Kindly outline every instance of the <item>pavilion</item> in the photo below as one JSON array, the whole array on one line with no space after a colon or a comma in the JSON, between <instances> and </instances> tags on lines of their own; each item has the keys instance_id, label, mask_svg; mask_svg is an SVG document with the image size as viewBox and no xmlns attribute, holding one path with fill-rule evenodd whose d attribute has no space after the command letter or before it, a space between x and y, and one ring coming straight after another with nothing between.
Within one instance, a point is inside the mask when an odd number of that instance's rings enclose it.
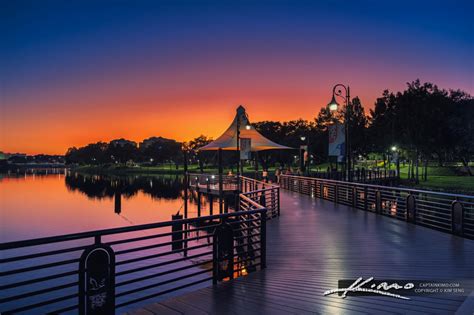
<instances>
[{"instance_id":1,"label":"pavilion","mask_svg":"<svg viewBox=\"0 0 474 315\"><path fill-rule=\"evenodd\" d=\"M268 139L259 133L250 123L244 107L240 105L236 111L236 115L232 123L222 135L215 140L199 149L203 151L216 150L222 149L223 150L238 150L237 144L239 139L250 139L250 151L253 152L276 149L294 149L289 147L278 144Z\"/></svg>"}]
</instances>

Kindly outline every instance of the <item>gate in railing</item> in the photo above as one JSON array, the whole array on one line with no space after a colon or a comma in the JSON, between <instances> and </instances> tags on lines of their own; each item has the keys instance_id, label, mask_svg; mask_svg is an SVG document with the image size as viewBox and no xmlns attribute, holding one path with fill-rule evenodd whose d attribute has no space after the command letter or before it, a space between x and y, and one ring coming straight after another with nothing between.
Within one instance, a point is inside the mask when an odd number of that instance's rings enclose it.
<instances>
[{"instance_id":1,"label":"gate in railing","mask_svg":"<svg viewBox=\"0 0 474 315\"><path fill-rule=\"evenodd\" d=\"M296 176L281 175L279 181L282 188L319 198L346 205L363 210L370 211L450 233L456 234L467 238L474 239L474 196L457 194L453 194L385 186L374 185Z\"/></svg>"},{"instance_id":2,"label":"gate in railing","mask_svg":"<svg viewBox=\"0 0 474 315\"><path fill-rule=\"evenodd\" d=\"M0 244L0 292L0 310L1 314L24 312L39 314L48 313L112 314L116 311L122 311L131 305L148 299L208 283L228 280L265 267L266 261L266 208L241 193L239 200L241 211L217 215L73 234Z\"/></svg>"}]
</instances>

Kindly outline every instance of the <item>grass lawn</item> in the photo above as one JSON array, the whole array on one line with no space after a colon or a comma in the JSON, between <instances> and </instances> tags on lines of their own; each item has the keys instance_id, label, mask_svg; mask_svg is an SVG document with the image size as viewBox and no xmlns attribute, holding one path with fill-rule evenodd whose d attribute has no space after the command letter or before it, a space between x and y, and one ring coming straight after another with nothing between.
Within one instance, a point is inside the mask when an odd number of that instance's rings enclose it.
<instances>
[{"instance_id":1,"label":"grass lawn","mask_svg":"<svg viewBox=\"0 0 474 315\"><path fill-rule=\"evenodd\" d=\"M400 172L402 183L417 188L424 189L437 190L451 192L469 193L470 194L474 193L474 176L466 176L460 175L458 170L454 167L446 166L448 167L430 166L427 168L428 178L427 182L421 179L422 170L421 166L419 169L420 183L416 185L407 181L408 177L408 166L400 166Z\"/></svg>"}]
</instances>

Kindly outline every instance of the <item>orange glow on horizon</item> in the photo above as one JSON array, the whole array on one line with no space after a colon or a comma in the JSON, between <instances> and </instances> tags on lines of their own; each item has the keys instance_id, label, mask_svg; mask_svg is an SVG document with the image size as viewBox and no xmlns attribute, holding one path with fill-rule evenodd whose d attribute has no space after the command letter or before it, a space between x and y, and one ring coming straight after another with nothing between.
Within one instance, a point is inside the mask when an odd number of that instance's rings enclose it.
<instances>
[{"instance_id":1,"label":"orange glow on horizon","mask_svg":"<svg viewBox=\"0 0 474 315\"><path fill-rule=\"evenodd\" d=\"M278 96L273 100L264 100L256 97L240 103L232 98L212 101L205 104L189 101L185 103L180 101L170 102L165 106L153 103L136 106L120 105L128 102L117 100L117 105L103 105L95 109L87 108L81 111L54 106L52 112L43 113L35 111L21 113L17 113L5 121L4 128L0 142L0 151L13 153L18 152L30 154L64 154L68 148L74 146L78 147L100 141L108 142L113 139L124 138L138 142L149 137L158 136L174 139L178 141L188 141L202 134L215 139L228 127L234 117L237 106L242 103L246 108L251 122L267 120L285 121L297 119L313 120L328 97L324 95L300 95L299 100L293 100L291 96L284 97Z\"/></svg>"}]
</instances>

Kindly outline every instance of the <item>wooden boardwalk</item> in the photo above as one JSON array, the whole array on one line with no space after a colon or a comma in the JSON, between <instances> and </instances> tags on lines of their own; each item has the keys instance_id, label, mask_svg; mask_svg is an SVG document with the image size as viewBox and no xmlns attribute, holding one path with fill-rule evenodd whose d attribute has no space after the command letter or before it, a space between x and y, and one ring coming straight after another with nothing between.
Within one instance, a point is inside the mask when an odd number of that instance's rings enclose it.
<instances>
[{"instance_id":1,"label":"wooden boardwalk","mask_svg":"<svg viewBox=\"0 0 474 315\"><path fill-rule=\"evenodd\" d=\"M281 217L267 223L267 269L253 273L247 276L206 288L171 299L152 304L128 314L307 314L311 313L334 314L453 314L461 307L459 314L474 314L474 306L471 300L461 296L441 297L412 296L410 301L377 296L359 297L349 296L343 300L336 295L323 296L324 291L337 288L337 280L372 276L379 279L421 279L435 281L451 279L474 280L474 241L458 237L390 218L290 192L281 191Z\"/></svg>"}]
</instances>

